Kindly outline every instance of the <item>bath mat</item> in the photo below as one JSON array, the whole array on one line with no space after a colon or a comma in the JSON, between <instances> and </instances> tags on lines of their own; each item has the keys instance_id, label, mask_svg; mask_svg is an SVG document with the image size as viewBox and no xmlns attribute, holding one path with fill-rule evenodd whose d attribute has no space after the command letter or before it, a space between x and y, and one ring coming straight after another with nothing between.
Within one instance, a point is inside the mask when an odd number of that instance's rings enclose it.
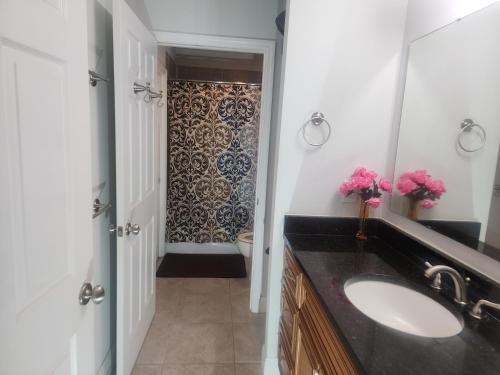
<instances>
[{"instance_id":1,"label":"bath mat","mask_svg":"<svg viewBox=\"0 0 500 375\"><path fill-rule=\"evenodd\" d=\"M214 278L246 278L245 260L242 254L183 254L167 253L164 257L156 273L156 277L169 277Z\"/></svg>"}]
</instances>

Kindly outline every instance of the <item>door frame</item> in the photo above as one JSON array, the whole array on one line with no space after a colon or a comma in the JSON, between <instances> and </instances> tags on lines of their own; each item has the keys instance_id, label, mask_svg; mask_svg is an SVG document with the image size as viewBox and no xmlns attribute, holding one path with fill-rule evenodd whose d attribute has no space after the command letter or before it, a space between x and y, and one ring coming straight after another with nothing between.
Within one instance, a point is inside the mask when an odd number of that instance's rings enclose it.
<instances>
[{"instance_id":1,"label":"door frame","mask_svg":"<svg viewBox=\"0 0 500 375\"><path fill-rule=\"evenodd\" d=\"M260 312L259 307L265 303L261 304L264 250L264 224L265 216L270 135L274 68L275 46L275 40L273 40L228 37L194 34L157 31L153 31L159 45L171 47L250 53L263 54L263 63L261 97L261 112L259 128L259 138L255 205L254 230L254 239L252 255L252 263L250 297L250 310L255 313ZM167 187L162 185L162 189Z\"/></svg>"}]
</instances>

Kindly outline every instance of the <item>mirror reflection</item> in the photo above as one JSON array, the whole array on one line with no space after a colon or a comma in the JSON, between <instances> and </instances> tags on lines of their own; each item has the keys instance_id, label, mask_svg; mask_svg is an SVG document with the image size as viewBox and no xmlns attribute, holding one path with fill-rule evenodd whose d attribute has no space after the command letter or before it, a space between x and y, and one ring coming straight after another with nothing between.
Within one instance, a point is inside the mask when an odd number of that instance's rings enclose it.
<instances>
[{"instance_id":1,"label":"mirror reflection","mask_svg":"<svg viewBox=\"0 0 500 375\"><path fill-rule=\"evenodd\" d=\"M395 191L391 204L392 210L488 255L500 261L500 43L500 1L490 6L453 23L413 42L410 46L403 106L402 110L397 157L395 165Z\"/></svg>"}]
</instances>

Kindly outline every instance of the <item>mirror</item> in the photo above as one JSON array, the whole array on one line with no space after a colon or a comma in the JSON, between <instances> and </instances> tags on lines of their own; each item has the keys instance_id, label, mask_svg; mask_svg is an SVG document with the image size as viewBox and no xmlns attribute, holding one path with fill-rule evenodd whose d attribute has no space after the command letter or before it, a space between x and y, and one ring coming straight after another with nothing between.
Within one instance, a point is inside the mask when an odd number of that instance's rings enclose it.
<instances>
[{"instance_id":1,"label":"mirror","mask_svg":"<svg viewBox=\"0 0 500 375\"><path fill-rule=\"evenodd\" d=\"M395 186L390 209L500 261L500 1L492 5L433 32L411 43L410 47L394 177Z\"/></svg>"}]
</instances>

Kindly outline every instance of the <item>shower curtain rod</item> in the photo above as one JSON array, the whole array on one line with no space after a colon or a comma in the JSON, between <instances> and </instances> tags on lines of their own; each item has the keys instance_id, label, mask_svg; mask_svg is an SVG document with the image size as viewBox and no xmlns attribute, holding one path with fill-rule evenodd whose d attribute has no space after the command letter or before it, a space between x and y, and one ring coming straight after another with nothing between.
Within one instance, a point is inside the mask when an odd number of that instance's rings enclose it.
<instances>
[{"instance_id":1,"label":"shower curtain rod","mask_svg":"<svg viewBox=\"0 0 500 375\"><path fill-rule=\"evenodd\" d=\"M222 84L241 85L258 86L262 86L262 84L254 83L236 82L216 81L200 80L186 79L168 78L168 81L179 81L186 82L203 83Z\"/></svg>"}]
</instances>

